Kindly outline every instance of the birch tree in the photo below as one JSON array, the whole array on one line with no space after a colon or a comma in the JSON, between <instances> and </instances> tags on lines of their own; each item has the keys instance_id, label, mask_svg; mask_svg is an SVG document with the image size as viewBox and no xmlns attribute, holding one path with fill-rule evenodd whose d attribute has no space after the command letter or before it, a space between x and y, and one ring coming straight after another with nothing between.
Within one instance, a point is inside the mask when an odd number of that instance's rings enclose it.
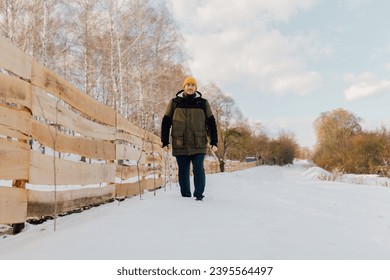
<instances>
[{"instance_id":1,"label":"birch tree","mask_svg":"<svg viewBox=\"0 0 390 280\"><path fill-rule=\"evenodd\" d=\"M112 0L33 0L29 1L7 0L0 0L0 35L9 39L17 46L34 57L37 61L53 70L80 89L96 99L114 108L125 117L131 120L136 124L157 132L160 121L167 102L180 88L186 69L182 38L169 12L163 4L157 5L147 0L116 1Z\"/></svg>"},{"instance_id":2,"label":"birch tree","mask_svg":"<svg viewBox=\"0 0 390 280\"><path fill-rule=\"evenodd\" d=\"M8 39L14 43L19 44L19 40L23 37L21 35L23 28L23 20L17 20L23 18L23 14L24 10L23 5L24 1L10 0L0 0L0 25L1 35Z\"/></svg>"}]
</instances>

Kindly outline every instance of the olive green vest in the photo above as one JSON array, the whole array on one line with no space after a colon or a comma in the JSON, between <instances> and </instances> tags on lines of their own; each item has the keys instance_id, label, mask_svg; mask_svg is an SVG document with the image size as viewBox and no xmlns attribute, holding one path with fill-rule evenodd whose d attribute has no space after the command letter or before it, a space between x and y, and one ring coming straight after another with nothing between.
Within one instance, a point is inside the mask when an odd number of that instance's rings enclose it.
<instances>
[{"instance_id":1,"label":"olive green vest","mask_svg":"<svg viewBox=\"0 0 390 280\"><path fill-rule=\"evenodd\" d=\"M172 138L172 152L173 156L199 154L201 153L206 154L208 143L206 124L206 117L205 112L209 118L212 114L208 100L206 102L206 110L199 108L183 108L179 107L174 110L172 118L172 130L171 134ZM172 108L172 100L168 106L166 115L171 115L168 113Z\"/></svg>"}]
</instances>

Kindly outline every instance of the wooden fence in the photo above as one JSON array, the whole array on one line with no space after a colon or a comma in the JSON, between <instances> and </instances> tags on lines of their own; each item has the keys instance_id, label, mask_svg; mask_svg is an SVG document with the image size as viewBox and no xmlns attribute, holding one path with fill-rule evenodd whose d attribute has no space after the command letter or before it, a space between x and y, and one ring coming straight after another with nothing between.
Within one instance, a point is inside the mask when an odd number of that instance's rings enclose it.
<instances>
[{"instance_id":1,"label":"wooden fence","mask_svg":"<svg viewBox=\"0 0 390 280\"><path fill-rule=\"evenodd\" d=\"M232 172L246 169L251 168L257 166L257 162L249 162L231 161L227 161L225 164L225 172ZM220 166L219 162L206 160L205 163L204 168L205 166L205 171L207 174L218 173L220 172Z\"/></svg>"},{"instance_id":2,"label":"wooden fence","mask_svg":"<svg viewBox=\"0 0 390 280\"><path fill-rule=\"evenodd\" d=\"M174 166L165 167L159 137L134 125L110 108L82 92L68 82L38 63L4 39L0 39L0 85L0 180L12 180L12 188L0 186L0 223L20 223L29 218L54 215L54 211L62 213L93 204L99 204L118 197L124 198L142 193L145 189L152 190L161 187L166 179L164 170L169 169L174 180ZM78 189L63 191L53 191L53 186L60 187L66 185L79 185ZM48 190L34 190L34 186L47 186Z\"/></svg>"},{"instance_id":3,"label":"wooden fence","mask_svg":"<svg viewBox=\"0 0 390 280\"><path fill-rule=\"evenodd\" d=\"M176 181L176 165L172 157L163 154L159 137L132 124L112 109L80 91L74 86L45 67L37 63L34 59L18 49L4 39L0 39L0 180L12 181L12 186L0 186L0 223L5 224L24 223L27 219L63 213L87 206L99 204L118 198L124 198L140 194L145 190L154 190L165 184L167 180ZM209 173L218 172L218 166L216 162L206 164ZM57 191L60 187L67 185L79 186L75 189ZM35 186L46 186L47 190L36 190Z\"/></svg>"}]
</instances>

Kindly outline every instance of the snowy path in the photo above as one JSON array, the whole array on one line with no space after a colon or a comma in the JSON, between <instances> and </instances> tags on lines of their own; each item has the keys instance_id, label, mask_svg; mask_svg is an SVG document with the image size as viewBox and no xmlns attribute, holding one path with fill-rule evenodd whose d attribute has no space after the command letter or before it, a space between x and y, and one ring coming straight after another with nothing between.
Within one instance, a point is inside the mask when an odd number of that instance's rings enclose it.
<instances>
[{"instance_id":1,"label":"snowy path","mask_svg":"<svg viewBox=\"0 0 390 280\"><path fill-rule=\"evenodd\" d=\"M119 203L115 202L85 211L81 213L59 218L57 222L57 231L53 232L53 220L37 226L30 225L18 236L8 236L0 240L0 259L390 259L390 188L330 182L315 181L302 175L307 167L298 164L290 167L259 167L234 173L215 174L207 176L206 198L204 202L197 202L192 199L180 197L176 184L158 191L156 196L147 192L140 201L138 196Z\"/></svg>"}]
</instances>

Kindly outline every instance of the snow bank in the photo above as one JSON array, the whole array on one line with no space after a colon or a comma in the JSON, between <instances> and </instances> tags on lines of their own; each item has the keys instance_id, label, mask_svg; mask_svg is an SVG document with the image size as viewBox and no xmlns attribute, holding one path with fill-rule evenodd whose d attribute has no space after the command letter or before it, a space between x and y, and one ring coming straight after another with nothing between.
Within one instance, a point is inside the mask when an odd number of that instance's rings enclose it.
<instances>
[{"instance_id":1,"label":"snow bank","mask_svg":"<svg viewBox=\"0 0 390 280\"><path fill-rule=\"evenodd\" d=\"M331 181L354 184L365 185L379 186L390 187L390 178L378 176L379 175L373 175L365 174L367 175L349 174L343 174L335 172L329 172L319 167L309 167L302 175L307 178L310 178L316 180Z\"/></svg>"},{"instance_id":2,"label":"snow bank","mask_svg":"<svg viewBox=\"0 0 390 280\"><path fill-rule=\"evenodd\" d=\"M331 173L319 167L310 167L302 174L303 176L308 178L315 179L324 180L329 180L327 179L331 178Z\"/></svg>"}]
</instances>

